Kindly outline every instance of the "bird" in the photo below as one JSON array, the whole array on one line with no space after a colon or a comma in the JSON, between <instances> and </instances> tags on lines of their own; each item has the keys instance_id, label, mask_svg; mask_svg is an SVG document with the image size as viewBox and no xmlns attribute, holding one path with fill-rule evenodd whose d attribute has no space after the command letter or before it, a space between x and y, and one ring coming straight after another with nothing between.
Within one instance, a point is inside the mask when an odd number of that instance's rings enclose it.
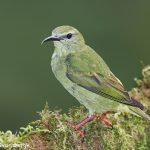
<instances>
[{"instance_id":1,"label":"bird","mask_svg":"<svg viewBox=\"0 0 150 150\"><path fill-rule=\"evenodd\" d=\"M77 99L80 103L86 107L89 112L89 117L85 119L73 127L80 132L81 136L83 136L83 134L80 130L81 127L88 122L91 121L98 116L100 116L99 119L103 121L107 125L112 124L106 119L106 115L112 112L117 112L119 108L123 106L127 108L129 112L135 115L143 117L150 121L150 117L144 111L144 106L137 100L130 96L119 79L114 75L108 66L99 54L89 46L86 43L82 34L75 28L71 26L67 25L63 25L55 28L50 36L46 37L42 42L42 44L49 41L53 41L54 45L54 51L51 60L51 64L52 70L56 78L69 93Z\"/></svg>"}]
</instances>

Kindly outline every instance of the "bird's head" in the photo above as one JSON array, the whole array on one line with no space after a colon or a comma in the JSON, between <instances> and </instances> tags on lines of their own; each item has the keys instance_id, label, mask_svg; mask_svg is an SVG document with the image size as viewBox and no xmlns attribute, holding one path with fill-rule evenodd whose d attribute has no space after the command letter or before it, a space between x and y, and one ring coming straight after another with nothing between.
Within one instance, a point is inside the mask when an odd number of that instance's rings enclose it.
<instances>
[{"instance_id":1,"label":"bird's head","mask_svg":"<svg viewBox=\"0 0 150 150\"><path fill-rule=\"evenodd\" d=\"M78 47L78 48L83 46L85 44L84 39L82 35L78 30L73 27L69 26L60 26L56 28L52 31L52 35L49 36L42 41L42 44L49 41L53 41L56 48L62 47L62 46L67 49L74 49Z\"/></svg>"}]
</instances>

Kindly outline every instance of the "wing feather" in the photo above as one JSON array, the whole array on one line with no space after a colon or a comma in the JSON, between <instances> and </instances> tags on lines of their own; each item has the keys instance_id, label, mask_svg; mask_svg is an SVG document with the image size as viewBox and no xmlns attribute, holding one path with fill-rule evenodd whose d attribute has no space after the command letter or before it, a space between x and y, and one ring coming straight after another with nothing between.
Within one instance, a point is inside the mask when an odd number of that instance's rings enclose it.
<instances>
[{"instance_id":1,"label":"wing feather","mask_svg":"<svg viewBox=\"0 0 150 150\"><path fill-rule=\"evenodd\" d=\"M119 79L112 73L101 57L94 52L89 50L90 51L82 51L77 53L71 54L68 55L65 62L66 66L67 66L66 75L68 78L68 79L87 90L94 93L102 96L108 99L112 100L128 105L135 106L135 104L130 97L126 91L125 91L123 86Z\"/></svg>"}]
</instances>

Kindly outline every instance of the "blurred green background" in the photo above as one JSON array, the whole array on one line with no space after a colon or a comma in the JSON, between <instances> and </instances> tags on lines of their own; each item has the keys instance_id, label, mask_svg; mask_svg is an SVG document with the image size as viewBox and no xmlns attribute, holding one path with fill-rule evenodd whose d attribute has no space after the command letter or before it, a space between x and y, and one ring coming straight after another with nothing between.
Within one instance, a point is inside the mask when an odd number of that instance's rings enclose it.
<instances>
[{"instance_id":1,"label":"blurred green background","mask_svg":"<svg viewBox=\"0 0 150 150\"><path fill-rule=\"evenodd\" d=\"M5 0L1 0L0 3L0 130L6 130L10 129L14 131L18 130L20 126L24 126L29 122L38 118L36 112L42 110L47 100L51 109L56 107L61 108L65 111L72 106L79 104L58 82L52 73L50 66L50 60L54 48L52 42L41 46L41 42L46 36L50 35L52 30L56 27L62 25L72 25L82 32L88 44L98 52L102 56L116 76L122 81L129 91L134 85L133 77L140 77L141 67L140 61L143 60L145 64L150 63L150 1L132 0L121 1L117 0L104 1L100 0L92 1L83 1L79 0L73 1L67 0L59 1L41 0L25 1L15 0L11 1Z\"/></svg>"}]
</instances>

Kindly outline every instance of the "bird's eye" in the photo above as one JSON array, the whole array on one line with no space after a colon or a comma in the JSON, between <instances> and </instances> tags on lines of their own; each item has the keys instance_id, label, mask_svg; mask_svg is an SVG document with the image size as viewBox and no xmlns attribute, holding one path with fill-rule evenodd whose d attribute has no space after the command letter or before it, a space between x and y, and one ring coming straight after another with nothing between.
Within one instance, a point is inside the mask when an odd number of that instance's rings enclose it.
<instances>
[{"instance_id":1,"label":"bird's eye","mask_svg":"<svg viewBox=\"0 0 150 150\"><path fill-rule=\"evenodd\" d=\"M68 33L66 37L69 39L72 37L72 33Z\"/></svg>"}]
</instances>

